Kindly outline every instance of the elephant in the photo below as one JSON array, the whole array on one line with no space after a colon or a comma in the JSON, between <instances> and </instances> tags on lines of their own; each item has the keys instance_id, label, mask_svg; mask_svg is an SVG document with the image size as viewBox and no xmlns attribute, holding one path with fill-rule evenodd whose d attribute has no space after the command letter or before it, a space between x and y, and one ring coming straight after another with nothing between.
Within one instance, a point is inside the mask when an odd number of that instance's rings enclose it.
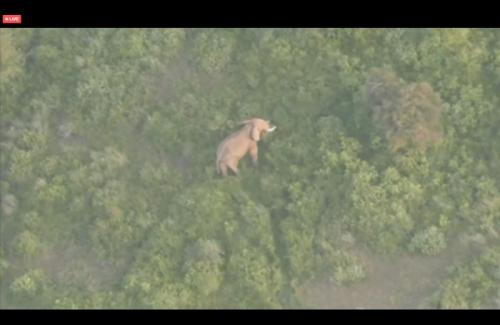
<instances>
[{"instance_id":1,"label":"elephant","mask_svg":"<svg viewBox=\"0 0 500 325\"><path fill-rule=\"evenodd\" d=\"M239 124L244 126L241 130L230 135L221 142L217 150L216 159L216 163L217 173L226 178L228 169L228 168L233 171L235 175L238 175L238 162L248 153L250 153L253 165L257 167L258 161L258 151L257 142L266 134L274 131L278 127L274 126L271 127L271 122L260 118L247 119Z\"/></svg>"}]
</instances>

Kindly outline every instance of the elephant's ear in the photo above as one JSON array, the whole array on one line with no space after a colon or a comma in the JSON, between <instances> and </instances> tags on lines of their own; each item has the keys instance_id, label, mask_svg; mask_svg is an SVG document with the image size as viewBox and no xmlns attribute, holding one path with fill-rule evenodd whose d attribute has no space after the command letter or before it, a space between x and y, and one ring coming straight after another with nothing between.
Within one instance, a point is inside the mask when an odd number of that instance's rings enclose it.
<instances>
[{"instance_id":1,"label":"elephant's ear","mask_svg":"<svg viewBox=\"0 0 500 325\"><path fill-rule=\"evenodd\" d=\"M255 125L254 124L251 130L251 134L250 132L251 138L255 141L259 141L260 139L260 133L261 133L259 128Z\"/></svg>"}]
</instances>

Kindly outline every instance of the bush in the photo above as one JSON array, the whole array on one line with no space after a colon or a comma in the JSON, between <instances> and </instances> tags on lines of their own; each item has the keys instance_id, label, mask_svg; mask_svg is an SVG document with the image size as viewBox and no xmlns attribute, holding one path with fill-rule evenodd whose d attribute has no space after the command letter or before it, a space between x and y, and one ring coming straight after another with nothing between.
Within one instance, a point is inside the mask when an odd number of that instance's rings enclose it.
<instances>
[{"instance_id":1,"label":"bush","mask_svg":"<svg viewBox=\"0 0 500 325\"><path fill-rule=\"evenodd\" d=\"M343 252L337 252L333 259L333 275L335 282L342 285L347 284L353 283L361 280L366 277L366 271L364 266L361 262L356 256Z\"/></svg>"},{"instance_id":2,"label":"bush","mask_svg":"<svg viewBox=\"0 0 500 325\"><path fill-rule=\"evenodd\" d=\"M11 283L10 288L10 292L17 298L34 298L43 291L46 287L46 279L43 271L37 269L29 271L23 275L18 277Z\"/></svg>"},{"instance_id":3,"label":"bush","mask_svg":"<svg viewBox=\"0 0 500 325\"><path fill-rule=\"evenodd\" d=\"M9 264L7 260L2 257L4 256L0 255L0 283L3 283L4 276L7 271L9 267Z\"/></svg>"},{"instance_id":4,"label":"bush","mask_svg":"<svg viewBox=\"0 0 500 325\"><path fill-rule=\"evenodd\" d=\"M15 248L17 253L26 258L30 258L35 256L39 252L41 247L39 238L35 234L28 230L26 230L19 234L15 242Z\"/></svg>"},{"instance_id":5,"label":"bush","mask_svg":"<svg viewBox=\"0 0 500 325\"><path fill-rule=\"evenodd\" d=\"M491 278L489 278L477 261L472 263L472 265L458 268L454 275L444 283L439 303L439 307L445 309L456 309L481 308L490 296L495 283Z\"/></svg>"},{"instance_id":6,"label":"bush","mask_svg":"<svg viewBox=\"0 0 500 325\"><path fill-rule=\"evenodd\" d=\"M334 248L330 245L323 243L322 248L323 253L321 256L317 256L317 262L323 271L331 277L336 284L341 285L348 285L362 280L366 278L366 270L364 265L359 258L347 252Z\"/></svg>"},{"instance_id":7,"label":"bush","mask_svg":"<svg viewBox=\"0 0 500 325\"><path fill-rule=\"evenodd\" d=\"M427 255L437 255L443 251L447 247L445 235L441 232L439 228L435 226L431 226L431 227L416 233L410 242L409 247L410 252L418 252Z\"/></svg>"},{"instance_id":8,"label":"bush","mask_svg":"<svg viewBox=\"0 0 500 325\"><path fill-rule=\"evenodd\" d=\"M235 41L230 34L220 33L212 34L205 32L201 32L197 37L195 41L196 42L195 47L196 59L198 63L204 71L210 74L221 71L230 61Z\"/></svg>"},{"instance_id":9,"label":"bush","mask_svg":"<svg viewBox=\"0 0 500 325\"><path fill-rule=\"evenodd\" d=\"M11 194L7 194L3 195L2 193L1 205L3 214L6 216L10 216L11 215L16 211L17 207L17 200L15 196Z\"/></svg>"},{"instance_id":10,"label":"bush","mask_svg":"<svg viewBox=\"0 0 500 325\"><path fill-rule=\"evenodd\" d=\"M207 296L217 290L221 284L223 279L222 265L223 261L222 257L223 252L219 245L214 240L199 240L193 245L189 247L186 252L186 261L184 265L186 284L190 286L195 290L201 293L202 296Z\"/></svg>"}]
</instances>

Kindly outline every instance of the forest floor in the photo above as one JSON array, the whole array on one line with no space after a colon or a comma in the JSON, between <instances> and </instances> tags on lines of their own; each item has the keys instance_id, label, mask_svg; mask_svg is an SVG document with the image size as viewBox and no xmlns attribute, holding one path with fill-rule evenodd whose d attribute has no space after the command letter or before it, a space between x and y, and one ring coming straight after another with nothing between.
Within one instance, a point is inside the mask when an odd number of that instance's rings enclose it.
<instances>
[{"instance_id":1,"label":"forest floor","mask_svg":"<svg viewBox=\"0 0 500 325\"><path fill-rule=\"evenodd\" d=\"M299 291L299 298L306 308L321 309L429 309L436 308L431 300L438 291L452 266L466 261L473 256L477 246L473 236L462 235L450 241L447 249L437 256L414 256L410 255L392 256L383 256L371 253L361 249L355 249L354 254L359 257L366 268L367 277L361 282L345 286L338 286L327 277L310 281L301 287Z\"/></svg>"}]
</instances>

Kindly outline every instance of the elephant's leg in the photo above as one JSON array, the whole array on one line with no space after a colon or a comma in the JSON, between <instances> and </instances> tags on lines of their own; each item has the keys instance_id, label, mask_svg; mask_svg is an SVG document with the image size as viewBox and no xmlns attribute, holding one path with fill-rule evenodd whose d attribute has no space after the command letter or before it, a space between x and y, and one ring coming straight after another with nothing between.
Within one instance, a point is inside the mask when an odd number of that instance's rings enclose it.
<instances>
[{"instance_id":1,"label":"elephant's leg","mask_svg":"<svg viewBox=\"0 0 500 325\"><path fill-rule=\"evenodd\" d=\"M252 159L252 162L255 167L258 165L258 148L256 143L254 143L250 148L249 152Z\"/></svg>"},{"instance_id":2,"label":"elephant's leg","mask_svg":"<svg viewBox=\"0 0 500 325\"><path fill-rule=\"evenodd\" d=\"M238 159L230 159L227 163L227 167L232 170L235 174L236 175L238 175Z\"/></svg>"},{"instance_id":3,"label":"elephant's leg","mask_svg":"<svg viewBox=\"0 0 500 325\"><path fill-rule=\"evenodd\" d=\"M228 167L226 163L224 162L220 162L219 165L220 171L223 177L226 177L227 175L227 171Z\"/></svg>"}]
</instances>

